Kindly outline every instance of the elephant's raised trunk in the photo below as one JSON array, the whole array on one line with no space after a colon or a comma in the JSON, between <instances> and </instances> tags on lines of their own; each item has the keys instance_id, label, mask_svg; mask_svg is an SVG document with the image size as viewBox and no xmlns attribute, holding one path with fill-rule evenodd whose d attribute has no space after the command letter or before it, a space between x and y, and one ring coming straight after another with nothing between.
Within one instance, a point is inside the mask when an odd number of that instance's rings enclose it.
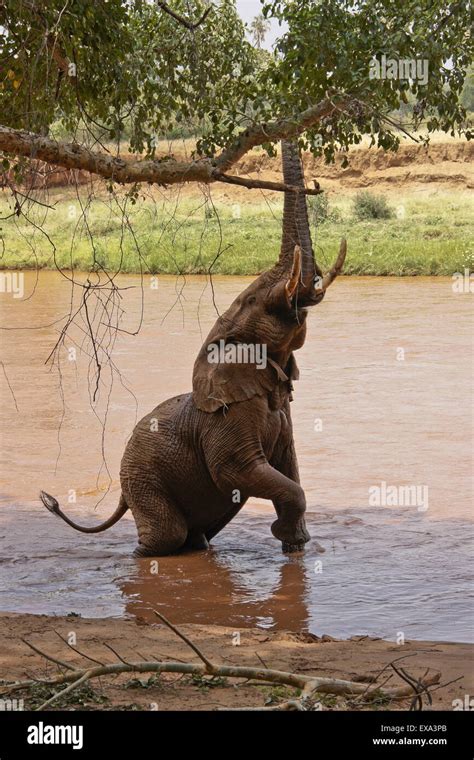
<instances>
[{"instance_id":1,"label":"elephant's raised trunk","mask_svg":"<svg viewBox=\"0 0 474 760\"><path fill-rule=\"evenodd\" d=\"M286 271L294 271L295 267L296 247L300 249L297 256L301 258L301 281L305 290L313 287L317 293L324 292L342 270L346 255L346 241L342 239L337 260L330 270L323 276L322 272L315 260L310 231L306 198L306 194L286 191L284 197L284 203L282 241L279 262L284 265ZM281 143L283 174L285 184L305 188L302 161L297 143L283 139ZM317 277L322 278L317 281Z\"/></svg>"},{"instance_id":2,"label":"elephant's raised trunk","mask_svg":"<svg viewBox=\"0 0 474 760\"><path fill-rule=\"evenodd\" d=\"M290 268L292 263L295 245L300 245L302 256L302 263L301 274L303 283L307 284L313 280L316 275L323 276L315 261L309 225L306 197L303 193L285 192L284 199L283 225L280 261ZM284 182L289 185L304 188L304 181L303 168L298 146L296 142L284 140L281 143Z\"/></svg>"}]
</instances>

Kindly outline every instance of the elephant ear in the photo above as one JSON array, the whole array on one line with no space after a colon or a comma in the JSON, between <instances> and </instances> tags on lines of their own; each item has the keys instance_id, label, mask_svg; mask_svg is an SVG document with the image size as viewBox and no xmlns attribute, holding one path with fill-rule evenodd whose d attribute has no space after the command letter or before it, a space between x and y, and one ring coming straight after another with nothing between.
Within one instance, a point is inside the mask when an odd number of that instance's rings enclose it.
<instances>
[{"instance_id":1,"label":"elephant ear","mask_svg":"<svg viewBox=\"0 0 474 760\"><path fill-rule=\"evenodd\" d=\"M285 372L276 362L268 358L266 368L260 368L254 363L228 363L212 363L208 361L209 356L204 345L195 362L193 373L193 399L197 408L206 412L214 412L220 408L224 408L233 403L248 400L256 396L265 396L272 392L279 384L288 382L298 377L298 369L292 353Z\"/></svg>"}]
</instances>

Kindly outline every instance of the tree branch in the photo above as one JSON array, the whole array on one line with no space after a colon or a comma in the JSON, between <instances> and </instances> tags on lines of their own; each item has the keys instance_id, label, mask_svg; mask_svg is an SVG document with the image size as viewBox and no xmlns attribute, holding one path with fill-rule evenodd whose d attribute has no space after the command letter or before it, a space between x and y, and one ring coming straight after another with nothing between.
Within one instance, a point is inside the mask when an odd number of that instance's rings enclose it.
<instances>
[{"instance_id":1,"label":"tree branch","mask_svg":"<svg viewBox=\"0 0 474 760\"><path fill-rule=\"evenodd\" d=\"M213 666L213 675L228 678L250 679L271 683L278 683L304 690L299 701L312 697L316 693L326 693L338 695L351 695L360 694L365 691L365 684L341 679L305 676L283 671L245 666ZM127 673L143 673L147 672L162 673L179 673L205 676L210 674L208 668L204 663L198 664L175 662L152 662L142 661L126 663L122 662L83 669L75 669L58 677L53 681L47 681L48 685L70 684L67 689L58 692L38 709L40 710L87 680L107 675ZM366 695L367 699L384 697L394 699L413 695L413 686L404 686L385 690L375 686ZM22 683L6 684L2 687L2 694L7 694L9 689L14 690L31 687L31 680ZM420 682L420 689L439 683L440 673L435 673ZM307 709L303 704L302 709Z\"/></svg>"},{"instance_id":2,"label":"tree branch","mask_svg":"<svg viewBox=\"0 0 474 760\"><path fill-rule=\"evenodd\" d=\"M205 665L209 673L213 673L215 669L215 666L188 637L174 625L163 615L155 609L153 609L154 614L167 626L180 638L195 652Z\"/></svg>"},{"instance_id":3,"label":"tree branch","mask_svg":"<svg viewBox=\"0 0 474 760\"><path fill-rule=\"evenodd\" d=\"M410 683L413 679L403 678L408 685L387 689L374 683L370 689L363 683L333 678L309 676L266 668L258 668L247 666L217 665L210 662L190 639L159 613L154 611L157 616L181 638L185 641L202 660L199 664L176 662L160 662L152 661L126 662L120 657L121 662L82 669L76 669L35 647L34 651L47 659L71 670L59 676L55 680L43 681L49 685L69 684L66 688L55 693L37 709L42 710L80 685L91 679L106 675L129 673L176 673L205 676L210 674L226 678L250 679L266 683L276 683L300 689L301 695L271 708L282 710L305 710L312 709L312 701L317 693L328 693L338 695L353 695L362 694L368 699L380 698L399 699L414 695L421 698L422 693L429 694L428 687L439 683L440 675L437 671L428 676L428 671L414 684ZM2 685L1 694L7 694L11 691L31 687L34 682L32 680ZM260 708L236 708L240 709L262 709Z\"/></svg>"},{"instance_id":4,"label":"tree branch","mask_svg":"<svg viewBox=\"0 0 474 760\"><path fill-rule=\"evenodd\" d=\"M257 124L247 129L236 138L229 146L225 148L217 159L216 166L222 172L226 171L253 148L268 142L273 142L298 136L310 127L314 126L324 118L330 116L337 111L343 110L353 100L348 96L343 96L338 104L328 97L292 118L279 119L263 124Z\"/></svg>"},{"instance_id":5,"label":"tree branch","mask_svg":"<svg viewBox=\"0 0 474 760\"><path fill-rule=\"evenodd\" d=\"M223 173L214 171L213 176L216 181L245 187L248 189L264 189L282 192L288 192L301 193L305 195L318 195L325 192L319 188L303 188L283 183L260 180L256 180L223 174Z\"/></svg>"},{"instance_id":6,"label":"tree branch","mask_svg":"<svg viewBox=\"0 0 474 760\"><path fill-rule=\"evenodd\" d=\"M170 8L166 3L159 0L156 0L156 4L165 12L178 22L180 24L189 30L193 31L203 24L208 15L212 9L212 4L206 9L201 17L198 21L194 23L190 22L182 16L175 11Z\"/></svg>"},{"instance_id":7,"label":"tree branch","mask_svg":"<svg viewBox=\"0 0 474 760\"><path fill-rule=\"evenodd\" d=\"M93 151L76 143L58 142L47 137L0 125L0 151L18 156L41 160L62 168L83 170L122 184L145 182L166 185L193 182L208 184L218 181L241 185L250 188L256 187L280 191L296 191L290 185L231 177L224 173L253 148L264 143L297 136L324 118L343 108L351 100L347 97L336 105L329 97L291 119L281 119L246 129L239 137L223 150L217 158L207 158L186 162L169 159L138 159L126 160L101 152ZM306 194L316 194L314 190L305 190Z\"/></svg>"},{"instance_id":8,"label":"tree branch","mask_svg":"<svg viewBox=\"0 0 474 760\"><path fill-rule=\"evenodd\" d=\"M75 668L68 663L64 662L64 661L47 654L25 639L22 639L22 642L30 648L36 653L45 658L65 669L73 671Z\"/></svg>"},{"instance_id":9,"label":"tree branch","mask_svg":"<svg viewBox=\"0 0 474 760\"><path fill-rule=\"evenodd\" d=\"M105 153L93 151L76 143L68 143L58 142L48 137L6 127L0 125L0 151L33 159L38 159L68 169L83 170L120 183L150 182L162 185L193 181L208 183L212 180L213 168L209 160L182 162L171 160L158 160L146 159L126 161Z\"/></svg>"}]
</instances>

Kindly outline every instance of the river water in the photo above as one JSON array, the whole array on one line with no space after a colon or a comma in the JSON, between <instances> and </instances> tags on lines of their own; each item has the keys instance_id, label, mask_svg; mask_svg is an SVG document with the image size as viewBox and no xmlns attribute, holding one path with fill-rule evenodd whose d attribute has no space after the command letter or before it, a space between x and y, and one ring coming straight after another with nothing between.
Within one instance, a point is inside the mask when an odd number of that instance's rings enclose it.
<instances>
[{"instance_id":1,"label":"river water","mask_svg":"<svg viewBox=\"0 0 474 760\"><path fill-rule=\"evenodd\" d=\"M128 516L107 532L93 537L78 533L49 514L37 500L40 487L56 496L71 517L90 524L114 511L119 495L118 471L121 454L136 420L167 397L190 390L193 359L215 318L247 284L250 278L214 277L212 286L202 277L159 277L157 282L133 276L119 277L124 312L113 356L116 371L102 370L99 399L93 411L94 357L80 352L80 344L87 351L87 320L79 321L66 338L58 366L44 365L70 307L71 284L56 272L26 273L24 298L0 293L2 355L0 368L2 452L0 516L0 610L54 614L80 613L84 616L134 616L156 621L151 608L159 609L173 621L282 629L345 637L355 634L439 640L474 641L469 563L472 556L472 295L454 293L449 278L340 278L308 318L308 340L297 356L301 374L292 408L301 479L307 495L309 531L314 538L303 556L284 557L268 529L274 517L272 503L253 500L213 542L211 551L158 559L158 566L130 557L136 542L134 521Z\"/></svg>"}]
</instances>

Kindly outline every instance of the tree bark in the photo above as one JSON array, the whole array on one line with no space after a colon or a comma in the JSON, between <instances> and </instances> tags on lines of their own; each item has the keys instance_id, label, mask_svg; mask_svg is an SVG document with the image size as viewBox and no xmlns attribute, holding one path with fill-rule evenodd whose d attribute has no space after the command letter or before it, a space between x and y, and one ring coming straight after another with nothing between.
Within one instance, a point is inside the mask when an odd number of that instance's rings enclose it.
<instances>
[{"instance_id":1,"label":"tree bark","mask_svg":"<svg viewBox=\"0 0 474 760\"><path fill-rule=\"evenodd\" d=\"M307 129L315 125L323 118L332 115L335 111L342 110L348 105L350 99L347 95L337 105L329 97L291 118L280 119L260 125L256 125L244 131L237 139L224 149L218 158L216 164L221 171L226 171L249 151L256 146L269 142L275 142L282 139L290 139L299 135Z\"/></svg>"},{"instance_id":2,"label":"tree bark","mask_svg":"<svg viewBox=\"0 0 474 760\"><path fill-rule=\"evenodd\" d=\"M264 143L298 136L306 129L317 124L322 118L342 109L348 102L348 98L336 105L330 99L326 99L291 119L282 119L248 128L215 158L207 158L186 162L170 159L133 159L127 160L102 152L94 151L76 143L59 142L47 137L16 129L0 126L0 150L7 154L41 160L62 168L84 170L115 182L126 184L143 182L167 185L189 182L198 182L209 184L217 181L232 182L251 188L256 186L254 180L243 178L234 178L224 173L253 148ZM299 188L277 183L266 183L262 179L257 186L273 190L300 192L306 194L316 194L313 190Z\"/></svg>"}]
</instances>

